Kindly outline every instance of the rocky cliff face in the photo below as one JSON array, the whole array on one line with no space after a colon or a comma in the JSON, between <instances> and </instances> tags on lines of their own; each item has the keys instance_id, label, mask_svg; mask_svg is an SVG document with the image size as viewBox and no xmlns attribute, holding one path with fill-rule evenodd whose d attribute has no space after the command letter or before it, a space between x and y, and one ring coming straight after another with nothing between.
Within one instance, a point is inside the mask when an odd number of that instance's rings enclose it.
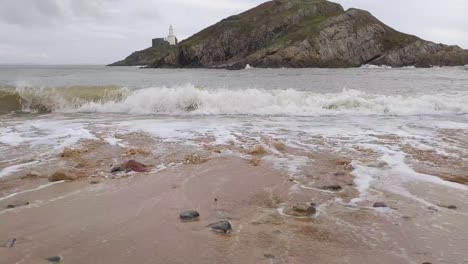
<instances>
[{"instance_id":1,"label":"rocky cliff face","mask_svg":"<svg viewBox=\"0 0 468 264\"><path fill-rule=\"evenodd\" d=\"M149 65L149 67L197 67L241 69L248 64L255 67L357 67L364 64L387 65L398 67L415 65L421 67L468 64L468 51L456 46L449 46L422 40L417 37L399 32L385 25L366 11L355 9L345 10L338 4L323 0L273 0L241 14L227 18L187 39L175 47L153 48L134 53L125 59L112 65Z\"/></svg>"}]
</instances>

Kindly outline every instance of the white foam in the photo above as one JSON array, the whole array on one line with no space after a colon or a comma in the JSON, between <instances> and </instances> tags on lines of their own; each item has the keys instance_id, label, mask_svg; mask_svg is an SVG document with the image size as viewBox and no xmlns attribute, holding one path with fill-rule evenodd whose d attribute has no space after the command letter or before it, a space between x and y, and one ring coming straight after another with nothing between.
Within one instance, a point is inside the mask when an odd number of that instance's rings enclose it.
<instances>
[{"instance_id":1,"label":"white foam","mask_svg":"<svg viewBox=\"0 0 468 264\"><path fill-rule=\"evenodd\" d=\"M27 145L33 146L44 145L51 146L55 150L59 150L65 147L71 146L84 139L95 139L95 137L85 128L86 124L79 121L53 120L41 119L43 120L38 120L30 121L19 124L14 124L8 127L0 136L0 143L12 146Z\"/></svg>"},{"instance_id":2,"label":"white foam","mask_svg":"<svg viewBox=\"0 0 468 264\"><path fill-rule=\"evenodd\" d=\"M0 171L0 178L10 175L22 169L23 168L39 163L39 161L34 161L26 163L10 166L5 168L1 170Z\"/></svg>"},{"instance_id":3,"label":"white foam","mask_svg":"<svg viewBox=\"0 0 468 264\"><path fill-rule=\"evenodd\" d=\"M392 69L392 67L391 66L383 65L376 65L366 64L364 65L363 65L359 68L366 69Z\"/></svg>"},{"instance_id":4,"label":"white foam","mask_svg":"<svg viewBox=\"0 0 468 264\"><path fill-rule=\"evenodd\" d=\"M306 116L341 115L347 114L354 115L426 115L455 114L468 113L468 91L450 94L414 95L410 96L370 94L357 90L344 90L339 93L316 93L291 89L283 90L248 89L237 90L229 89L199 89L189 85L184 87L164 88L148 88L135 91L122 101L114 101L103 103L92 102L84 104L76 109L63 109L63 111L94 112L108 112L138 114L200 115L283 115Z\"/></svg>"},{"instance_id":5,"label":"white foam","mask_svg":"<svg viewBox=\"0 0 468 264\"><path fill-rule=\"evenodd\" d=\"M355 204L366 200L371 183L374 179L373 175L374 176L376 175L376 171L379 169L363 166L356 162L353 162L352 165L354 169L352 173L355 177L354 184L355 182L356 188L359 192L359 197L355 198L351 200L351 204Z\"/></svg>"},{"instance_id":6,"label":"white foam","mask_svg":"<svg viewBox=\"0 0 468 264\"><path fill-rule=\"evenodd\" d=\"M358 163L353 163L354 170L352 174L356 177L355 182L360 193L359 197L352 200L353 204L364 201L368 198L368 191L372 186L384 190L406 197L428 206L434 205L415 195L410 192L407 187L410 182L424 183L440 187L453 189L468 192L468 187L464 185L443 180L440 178L432 175L419 173L415 171L405 162L406 154L398 149L394 150L389 147L381 145L368 145L366 146L380 152L384 155L380 159L389 165L382 168L369 167Z\"/></svg>"},{"instance_id":7,"label":"white foam","mask_svg":"<svg viewBox=\"0 0 468 264\"><path fill-rule=\"evenodd\" d=\"M110 145L113 146L126 147L126 144L122 143L123 141L123 139L119 139L114 137L115 136L108 136L110 137L105 137L104 140L106 142Z\"/></svg>"}]
</instances>

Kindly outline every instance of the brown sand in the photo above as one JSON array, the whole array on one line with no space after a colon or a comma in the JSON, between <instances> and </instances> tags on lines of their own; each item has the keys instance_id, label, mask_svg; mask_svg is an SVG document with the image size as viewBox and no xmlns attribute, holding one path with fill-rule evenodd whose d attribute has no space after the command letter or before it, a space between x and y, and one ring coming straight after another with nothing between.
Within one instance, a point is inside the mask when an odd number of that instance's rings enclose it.
<instances>
[{"instance_id":1,"label":"brown sand","mask_svg":"<svg viewBox=\"0 0 468 264\"><path fill-rule=\"evenodd\" d=\"M315 163L306 170L304 182L276 170L264 159L253 167L248 160L232 157L215 156L202 162L189 162L184 158L174 158L175 165L157 172L128 174L114 179L108 178L112 155L120 156L119 162L126 158L134 158L155 168L162 161L148 153L133 152L129 154L123 149L96 144L88 151L51 161L57 167L72 167L78 172L96 176L72 182L58 183L49 187L0 200L0 241L17 238L14 248L0 248L0 263L47 263L44 258L56 255L64 256L64 263L306 263L389 263L468 263L468 229L466 195L450 193L447 189L416 183L408 187L430 203L438 205L458 205L457 211L442 207L430 209L420 203L389 193L381 193L390 208L352 207L344 205L336 199L346 202L359 195L353 185L352 169L349 158L330 153L306 153ZM44 177L32 178L3 180L5 194L34 188L48 182ZM283 208L315 202L319 213L314 217L294 217L284 214ZM211 232L206 225L221 220L229 220L234 228L231 234L223 235ZM178 215L181 211L195 209L201 213L200 221L185 223L179 221ZM13 209L4 209L8 204L16 200L29 201L29 205ZM338 184L344 188L338 191L321 190L324 186ZM52 171L50 164L40 172L44 175ZM87 166L74 168L80 161ZM212 152L218 155L223 149L217 149ZM89 183L98 180L98 185ZM197 157L208 156L204 153Z\"/></svg>"}]
</instances>

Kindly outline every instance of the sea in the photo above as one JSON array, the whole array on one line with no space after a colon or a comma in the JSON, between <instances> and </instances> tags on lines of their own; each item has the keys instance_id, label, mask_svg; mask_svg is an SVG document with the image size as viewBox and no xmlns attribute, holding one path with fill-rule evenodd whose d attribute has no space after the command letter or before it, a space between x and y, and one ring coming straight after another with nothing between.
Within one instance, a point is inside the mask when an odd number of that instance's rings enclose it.
<instances>
[{"instance_id":1,"label":"sea","mask_svg":"<svg viewBox=\"0 0 468 264\"><path fill-rule=\"evenodd\" d=\"M78 148L84 142L99 140L113 146L132 147L125 135L137 133L153 140L148 142L147 148L162 156L211 147L230 146L224 154L246 159L246 149L262 146L267 154L265 160L297 183L295 188L307 188L313 183L305 176L315 160L306 153L321 153L350 159L353 169L354 183L359 193L350 203L354 204L365 203L376 193L368 191L373 189L392 193L426 206L433 204L408 187L410 182L421 182L466 194L468 187L463 184L468 166L468 72L465 67L449 67L424 69L379 67L371 66L349 69L248 69L236 71L205 69L141 69L137 67L112 67L81 65L71 66L2 65L0 69L0 178L6 178L35 168L54 159L65 148ZM280 151L267 142L281 142L287 150Z\"/></svg>"}]
</instances>

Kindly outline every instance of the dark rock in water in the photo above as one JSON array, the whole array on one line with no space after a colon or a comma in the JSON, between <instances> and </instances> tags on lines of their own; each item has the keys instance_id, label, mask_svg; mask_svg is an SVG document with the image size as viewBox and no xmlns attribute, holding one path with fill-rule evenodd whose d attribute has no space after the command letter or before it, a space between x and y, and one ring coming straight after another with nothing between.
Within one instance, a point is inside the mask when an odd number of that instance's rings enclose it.
<instances>
[{"instance_id":1,"label":"dark rock in water","mask_svg":"<svg viewBox=\"0 0 468 264\"><path fill-rule=\"evenodd\" d=\"M458 207L454 205L450 205L446 207L449 209L454 210L458 209L456 208Z\"/></svg>"},{"instance_id":2,"label":"dark rock in water","mask_svg":"<svg viewBox=\"0 0 468 264\"><path fill-rule=\"evenodd\" d=\"M63 257L61 256L51 256L53 257L49 257L44 260L46 260L52 263L60 263L63 259Z\"/></svg>"},{"instance_id":3,"label":"dark rock in water","mask_svg":"<svg viewBox=\"0 0 468 264\"><path fill-rule=\"evenodd\" d=\"M434 206L430 206L426 209L437 212L438 211L440 210L436 207Z\"/></svg>"},{"instance_id":4,"label":"dark rock in water","mask_svg":"<svg viewBox=\"0 0 468 264\"><path fill-rule=\"evenodd\" d=\"M89 183L92 185L98 184L101 182L97 180L94 180Z\"/></svg>"},{"instance_id":5,"label":"dark rock in water","mask_svg":"<svg viewBox=\"0 0 468 264\"><path fill-rule=\"evenodd\" d=\"M268 259L273 259L276 257L272 254L267 253L263 255L265 256L264 257Z\"/></svg>"},{"instance_id":6,"label":"dark rock in water","mask_svg":"<svg viewBox=\"0 0 468 264\"><path fill-rule=\"evenodd\" d=\"M185 211L180 213L180 219L183 221L194 221L199 219L200 215L197 211L193 210L188 210L190 211Z\"/></svg>"},{"instance_id":7,"label":"dark rock in water","mask_svg":"<svg viewBox=\"0 0 468 264\"><path fill-rule=\"evenodd\" d=\"M343 188L339 185L328 185L330 186L325 186L321 188L325 190L338 191L342 189Z\"/></svg>"},{"instance_id":8,"label":"dark rock in water","mask_svg":"<svg viewBox=\"0 0 468 264\"><path fill-rule=\"evenodd\" d=\"M11 248L15 246L17 239L15 238L13 238L8 240L4 243L3 243L2 247L9 248Z\"/></svg>"},{"instance_id":9,"label":"dark rock in water","mask_svg":"<svg viewBox=\"0 0 468 264\"><path fill-rule=\"evenodd\" d=\"M29 205L31 203L24 201L16 201L12 203L7 205L7 208L10 209L23 206Z\"/></svg>"},{"instance_id":10,"label":"dark rock in water","mask_svg":"<svg viewBox=\"0 0 468 264\"><path fill-rule=\"evenodd\" d=\"M381 202L375 202L373 205L374 208L383 208L388 207L385 203Z\"/></svg>"},{"instance_id":11,"label":"dark rock in water","mask_svg":"<svg viewBox=\"0 0 468 264\"><path fill-rule=\"evenodd\" d=\"M312 216L316 214L316 205L315 203L311 203L308 205L295 205L289 208L285 209L284 213L288 215L302 217Z\"/></svg>"},{"instance_id":12,"label":"dark rock in water","mask_svg":"<svg viewBox=\"0 0 468 264\"><path fill-rule=\"evenodd\" d=\"M229 233L232 231L232 227L229 221L227 221L223 220L225 221L221 221L214 223L213 223L207 226L208 227L209 227L212 231L222 233Z\"/></svg>"},{"instance_id":13,"label":"dark rock in water","mask_svg":"<svg viewBox=\"0 0 468 264\"><path fill-rule=\"evenodd\" d=\"M120 166L114 166L116 167L112 167L111 172L111 173L115 173L118 172L123 171L122 167Z\"/></svg>"},{"instance_id":14,"label":"dark rock in water","mask_svg":"<svg viewBox=\"0 0 468 264\"><path fill-rule=\"evenodd\" d=\"M114 173L122 171L128 172L132 171L137 172L149 172L147 166L134 160L130 160L124 163L119 166L116 166L111 169L111 173Z\"/></svg>"},{"instance_id":15,"label":"dark rock in water","mask_svg":"<svg viewBox=\"0 0 468 264\"><path fill-rule=\"evenodd\" d=\"M421 264L433 264L429 262L428 262L424 262Z\"/></svg>"}]
</instances>

